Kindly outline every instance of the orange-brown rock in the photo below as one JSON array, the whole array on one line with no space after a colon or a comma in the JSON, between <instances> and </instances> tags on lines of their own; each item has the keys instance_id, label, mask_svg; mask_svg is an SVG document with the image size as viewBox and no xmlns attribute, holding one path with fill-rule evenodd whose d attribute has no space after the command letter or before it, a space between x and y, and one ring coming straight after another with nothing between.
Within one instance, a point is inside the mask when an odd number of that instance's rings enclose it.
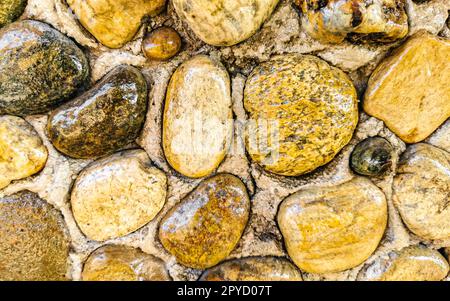
<instances>
[{"instance_id":1,"label":"orange-brown rock","mask_svg":"<svg viewBox=\"0 0 450 301\"><path fill-rule=\"evenodd\" d=\"M143 40L142 44L142 48L143 52L147 58L155 60L166 60L171 58L175 56L179 51L182 45L181 37L179 35L173 28L167 27L161 27L148 34L148 36Z\"/></svg>"}]
</instances>

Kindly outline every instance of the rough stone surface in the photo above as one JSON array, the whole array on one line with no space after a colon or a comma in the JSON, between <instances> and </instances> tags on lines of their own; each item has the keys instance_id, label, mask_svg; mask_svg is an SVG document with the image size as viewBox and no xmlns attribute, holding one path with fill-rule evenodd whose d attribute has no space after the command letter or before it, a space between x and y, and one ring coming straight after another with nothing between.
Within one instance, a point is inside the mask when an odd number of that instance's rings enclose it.
<instances>
[{"instance_id":1,"label":"rough stone surface","mask_svg":"<svg viewBox=\"0 0 450 301\"><path fill-rule=\"evenodd\" d=\"M447 81L450 76L450 40L436 37L422 31L412 37L379 65L370 78L364 98L364 109L368 114L383 120L393 132L407 143L416 143L425 139L450 117L450 103L447 98L450 93L450 86Z\"/></svg>"},{"instance_id":2,"label":"rough stone surface","mask_svg":"<svg viewBox=\"0 0 450 301\"><path fill-rule=\"evenodd\" d=\"M310 172L332 160L336 155L351 139L358 120L358 115L356 91L351 81L341 70L330 66L324 61L312 56L290 55L277 57L257 67L248 78L245 89L244 104L252 122L248 127L246 141L248 151L253 160L269 171L278 174L288 176L297 176Z\"/></svg>"},{"instance_id":3,"label":"rough stone surface","mask_svg":"<svg viewBox=\"0 0 450 301\"><path fill-rule=\"evenodd\" d=\"M138 249L125 246L115 245L106 245L94 251L85 262L81 278L85 281L169 281L171 279L162 260L154 256L145 253Z\"/></svg>"},{"instance_id":4,"label":"rough stone surface","mask_svg":"<svg viewBox=\"0 0 450 301\"><path fill-rule=\"evenodd\" d=\"M0 3L0 28L16 20L23 12L27 4L27 0L2 0Z\"/></svg>"},{"instance_id":5,"label":"rough stone surface","mask_svg":"<svg viewBox=\"0 0 450 301\"><path fill-rule=\"evenodd\" d=\"M378 258L377 260L363 268L358 276L358 280L373 281L439 281L446 277L449 271L449 264L443 256L438 251L421 246L411 246L398 251L392 251L382 258Z\"/></svg>"},{"instance_id":6,"label":"rough stone surface","mask_svg":"<svg viewBox=\"0 0 450 301\"><path fill-rule=\"evenodd\" d=\"M47 160L48 154L47 150L38 134L31 125L21 118L14 116L4 115L0 117L0 189L4 188L14 180L18 180L35 174L43 168Z\"/></svg>"},{"instance_id":7,"label":"rough stone surface","mask_svg":"<svg viewBox=\"0 0 450 301\"><path fill-rule=\"evenodd\" d=\"M142 18L147 15L152 16L160 12L164 7L166 0L116 0L112 1L104 0L66 0L73 11L78 17L81 24L99 41L106 46L112 48L120 48L133 38L141 25Z\"/></svg>"},{"instance_id":8,"label":"rough stone surface","mask_svg":"<svg viewBox=\"0 0 450 301\"><path fill-rule=\"evenodd\" d=\"M86 56L74 42L47 24L37 21L27 20L10 24L0 30L0 114L8 114L21 116L26 115L44 113L55 107L72 96L87 81L89 74L89 66Z\"/></svg>"},{"instance_id":9,"label":"rough stone surface","mask_svg":"<svg viewBox=\"0 0 450 301\"><path fill-rule=\"evenodd\" d=\"M126 146L137 138L144 122L147 105L147 84L142 74L134 67L123 65L114 69L110 72L90 90L75 99L53 111L49 118L47 129L48 135L54 146L61 152L73 158L91 158L110 154Z\"/></svg>"},{"instance_id":10,"label":"rough stone surface","mask_svg":"<svg viewBox=\"0 0 450 301\"><path fill-rule=\"evenodd\" d=\"M170 210L166 216L162 219L159 231L159 237L164 247L177 258L178 262L187 266L200 269L212 267L227 257L235 247L240 239L248 220L250 209L250 201L245 187L241 180L231 174L220 174L204 181L181 202Z\"/></svg>"},{"instance_id":11,"label":"rough stone surface","mask_svg":"<svg viewBox=\"0 0 450 301\"><path fill-rule=\"evenodd\" d=\"M142 227L154 218L162 208L166 200L167 190L167 179L165 174L153 166L145 152L140 150L135 150L119 153L95 162L81 172L74 184L71 196L71 204L75 220L82 231L88 238L99 241L103 241L128 234Z\"/></svg>"},{"instance_id":12,"label":"rough stone surface","mask_svg":"<svg viewBox=\"0 0 450 301\"><path fill-rule=\"evenodd\" d=\"M302 281L302 277L300 271L291 263L285 259L273 257L252 257L228 261L221 264L208 270L201 276L200 280L205 281Z\"/></svg>"},{"instance_id":13,"label":"rough stone surface","mask_svg":"<svg viewBox=\"0 0 450 301\"><path fill-rule=\"evenodd\" d=\"M23 191L0 199L0 280L7 280L11 281L24 280L32 281L39 280L65 280L68 269L69 241L64 220L60 212L37 195L28 191Z\"/></svg>"},{"instance_id":14,"label":"rough stone surface","mask_svg":"<svg viewBox=\"0 0 450 301\"><path fill-rule=\"evenodd\" d=\"M231 142L233 125L232 118L230 79L228 73L221 63L206 56L196 56L179 67L172 76L167 91L164 114L163 131L163 145L166 159L174 169L183 175L194 178L204 177L212 173L224 159Z\"/></svg>"},{"instance_id":15,"label":"rough stone surface","mask_svg":"<svg viewBox=\"0 0 450 301\"><path fill-rule=\"evenodd\" d=\"M403 220L410 230L417 235L426 239L441 239L450 238L450 191L450 154L447 152L433 146L422 143L409 146L407 150L402 156L394 181L393 192L393 199L401 215Z\"/></svg>"},{"instance_id":16,"label":"rough stone surface","mask_svg":"<svg viewBox=\"0 0 450 301\"><path fill-rule=\"evenodd\" d=\"M357 266L366 260L376 249L385 231L387 220L387 206L385 196L378 188L365 178L356 178L351 181L335 187L325 188L315 188L303 190L289 197L281 204L278 215L278 222L286 244L287 251L292 259L300 269L312 273L325 273L342 271Z\"/></svg>"}]
</instances>

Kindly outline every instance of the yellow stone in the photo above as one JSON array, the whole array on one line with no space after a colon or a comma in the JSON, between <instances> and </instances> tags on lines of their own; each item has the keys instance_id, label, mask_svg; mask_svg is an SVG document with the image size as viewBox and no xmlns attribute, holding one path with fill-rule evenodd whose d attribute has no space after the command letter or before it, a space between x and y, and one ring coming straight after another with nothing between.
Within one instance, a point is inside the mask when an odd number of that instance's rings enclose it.
<instances>
[{"instance_id":1,"label":"yellow stone","mask_svg":"<svg viewBox=\"0 0 450 301\"><path fill-rule=\"evenodd\" d=\"M397 169L397 174L394 179L393 190L393 200L404 222L411 231L422 238L429 239L446 239L450 237L450 153L433 146L424 143L420 143L408 147L406 151L402 156Z\"/></svg>"},{"instance_id":2,"label":"yellow stone","mask_svg":"<svg viewBox=\"0 0 450 301\"><path fill-rule=\"evenodd\" d=\"M161 12L165 5L166 0L71 0L67 0L70 7L78 17L80 22L99 42L108 47L113 48L119 48L123 46L132 39L140 28L142 19L145 15L153 16Z\"/></svg>"},{"instance_id":3,"label":"yellow stone","mask_svg":"<svg viewBox=\"0 0 450 301\"><path fill-rule=\"evenodd\" d=\"M424 32L419 32L413 36L380 64L370 77L367 90L364 97L364 110L370 115L383 120L390 130L407 143L416 143L422 141L430 135L444 122L450 117L450 87L449 83L450 73L450 41Z\"/></svg>"},{"instance_id":4,"label":"yellow stone","mask_svg":"<svg viewBox=\"0 0 450 301\"><path fill-rule=\"evenodd\" d=\"M183 19L198 36L202 40L207 43L216 46L229 46L234 45L247 39L254 35L273 12L279 0L235 0L231 1L227 0L173 0L172 2L178 15Z\"/></svg>"},{"instance_id":5,"label":"yellow stone","mask_svg":"<svg viewBox=\"0 0 450 301\"><path fill-rule=\"evenodd\" d=\"M364 262L376 249L384 233L387 222L387 205L384 193L366 178L357 177L351 181L334 187L320 188L314 188L303 190L289 197L281 204L278 214L278 221L286 246L289 256L300 269L310 273L321 273L338 272L352 268Z\"/></svg>"},{"instance_id":6,"label":"yellow stone","mask_svg":"<svg viewBox=\"0 0 450 301\"><path fill-rule=\"evenodd\" d=\"M171 279L163 261L156 257L145 253L140 250L131 247L116 245L106 245L94 251L85 262L81 278L85 281L167 281Z\"/></svg>"},{"instance_id":7,"label":"yellow stone","mask_svg":"<svg viewBox=\"0 0 450 301\"><path fill-rule=\"evenodd\" d=\"M223 65L218 61L207 56L201 55L193 58L182 64L174 73L169 84L166 97L163 126L163 144L165 155L170 165L178 172L188 177L199 178L211 174L219 165L225 157L231 142L233 127L231 92L229 74Z\"/></svg>"},{"instance_id":8,"label":"yellow stone","mask_svg":"<svg viewBox=\"0 0 450 301\"><path fill-rule=\"evenodd\" d=\"M449 271L449 265L446 260L438 251L421 246L411 246L398 251L392 251L388 254L379 258L372 263L364 267L358 275L358 280L371 281L439 281L446 277Z\"/></svg>"},{"instance_id":9,"label":"yellow stone","mask_svg":"<svg viewBox=\"0 0 450 301\"><path fill-rule=\"evenodd\" d=\"M141 150L135 150L119 153L95 162L80 173L74 184L71 195L71 204L74 217L81 230L88 238L98 241L103 241L128 234L140 228L152 220L159 212L165 204L167 191L167 179L165 174L157 168L153 167L150 160L145 152Z\"/></svg>"},{"instance_id":10,"label":"yellow stone","mask_svg":"<svg viewBox=\"0 0 450 301\"><path fill-rule=\"evenodd\" d=\"M165 249L175 256L178 262L186 266L198 269L203 269L211 267L223 260L230 254L237 244L241 237L248 220L250 212L250 200L245 186L239 178L229 174L219 174L204 181L193 191L177 205L170 210L160 223L159 238Z\"/></svg>"},{"instance_id":11,"label":"yellow stone","mask_svg":"<svg viewBox=\"0 0 450 301\"><path fill-rule=\"evenodd\" d=\"M0 189L4 188L14 180L22 179L35 174L41 170L45 165L47 160L48 154L47 150L38 134L30 124L21 118L14 116L4 115L0 117Z\"/></svg>"},{"instance_id":12,"label":"yellow stone","mask_svg":"<svg viewBox=\"0 0 450 301\"><path fill-rule=\"evenodd\" d=\"M283 55L266 62L259 66L252 72L247 81L244 93L244 106L251 116L247 129L246 144L247 150L254 161L270 172L286 176L297 176L310 172L332 160L335 156L351 139L358 122L358 112L356 91L352 83L345 73L338 69L330 66L324 61L313 56L295 55Z\"/></svg>"}]
</instances>

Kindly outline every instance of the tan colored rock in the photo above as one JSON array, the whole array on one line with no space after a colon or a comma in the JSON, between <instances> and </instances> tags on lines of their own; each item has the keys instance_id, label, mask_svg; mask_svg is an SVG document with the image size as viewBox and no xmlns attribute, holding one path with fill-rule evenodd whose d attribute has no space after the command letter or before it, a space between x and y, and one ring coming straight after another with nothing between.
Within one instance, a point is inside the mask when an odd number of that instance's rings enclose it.
<instances>
[{"instance_id":1,"label":"tan colored rock","mask_svg":"<svg viewBox=\"0 0 450 301\"><path fill-rule=\"evenodd\" d=\"M165 5L166 0L116 0L112 1L108 0L66 0L70 7L78 17L80 22L99 42L108 47L113 48L120 48L128 42L134 37L141 25L142 18L147 15L153 16L161 12Z\"/></svg>"},{"instance_id":2,"label":"tan colored rock","mask_svg":"<svg viewBox=\"0 0 450 301\"><path fill-rule=\"evenodd\" d=\"M81 230L88 238L98 241L102 241L126 235L140 228L152 220L162 208L166 200L167 188L167 179L164 173L153 166L146 153L140 150L135 150L119 153L95 162L82 171L76 180L71 195L71 204L74 217Z\"/></svg>"},{"instance_id":3,"label":"tan colored rock","mask_svg":"<svg viewBox=\"0 0 450 301\"><path fill-rule=\"evenodd\" d=\"M387 256L379 258L372 263L364 267L358 275L358 280L371 281L440 281L449 273L449 265L446 260L438 251L421 246L411 246L398 251L391 251Z\"/></svg>"},{"instance_id":4,"label":"tan colored rock","mask_svg":"<svg viewBox=\"0 0 450 301\"><path fill-rule=\"evenodd\" d=\"M60 212L37 195L28 191L22 191L10 196L0 198L0 281L56 281L67 280L66 275L68 271L68 260L70 244L65 222Z\"/></svg>"},{"instance_id":5,"label":"tan colored rock","mask_svg":"<svg viewBox=\"0 0 450 301\"><path fill-rule=\"evenodd\" d=\"M367 179L358 177L349 182L334 187L320 188L313 188L300 191L284 200L280 207L277 219L290 257L299 268L310 273L320 273L337 272L352 268L364 262L376 249L384 233L387 222L387 205L384 193Z\"/></svg>"},{"instance_id":6,"label":"tan colored rock","mask_svg":"<svg viewBox=\"0 0 450 301\"><path fill-rule=\"evenodd\" d=\"M380 64L371 76L368 85L364 98L364 110L369 114L384 121L388 128L407 143L416 143L425 139L450 117L450 86L448 82L450 75L450 40L437 37L422 31L413 36Z\"/></svg>"},{"instance_id":7,"label":"tan colored rock","mask_svg":"<svg viewBox=\"0 0 450 301\"><path fill-rule=\"evenodd\" d=\"M183 19L198 36L202 40L207 43L216 46L229 46L237 44L249 38L256 33L265 21L269 18L279 1L280 0L236 0L232 1L222 0L173 0L172 2L178 15Z\"/></svg>"},{"instance_id":8,"label":"tan colored rock","mask_svg":"<svg viewBox=\"0 0 450 301\"><path fill-rule=\"evenodd\" d=\"M450 238L450 154L436 147L422 143L409 146L405 153L403 153L397 169L397 174L394 179L393 192L393 200L404 222L411 231L422 238L429 239L441 239Z\"/></svg>"},{"instance_id":9,"label":"tan colored rock","mask_svg":"<svg viewBox=\"0 0 450 301\"><path fill-rule=\"evenodd\" d=\"M170 165L178 172L188 177L197 178L203 177L212 173L224 159L231 142L233 125L230 79L227 71L220 62L207 56L201 55L193 58L184 63L175 71L168 86L165 105L163 127L163 145L166 158Z\"/></svg>"},{"instance_id":10,"label":"tan colored rock","mask_svg":"<svg viewBox=\"0 0 450 301\"><path fill-rule=\"evenodd\" d=\"M244 105L251 119L247 128L246 147L253 161L257 163L270 172L286 176L297 176L310 172L332 160L336 155L351 139L358 120L358 112L356 91L352 83L345 73L338 69L330 66L324 61L313 56L297 55L283 55L266 62L254 69L247 81L244 93Z\"/></svg>"},{"instance_id":11,"label":"tan colored rock","mask_svg":"<svg viewBox=\"0 0 450 301\"><path fill-rule=\"evenodd\" d=\"M200 279L202 281L302 281L302 277L300 271L291 263L287 259L272 257L251 257L247 258L237 259L225 262L204 272Z\"/></svg>"},{"instance_id":12,"label":"tan colored rock","mask_svg":"<svg viewBox=\"0 0 450 301\"><path fill-rule=\"evenodd\" d=\"M240 179L230 174L219 174L204 181L177 205L170 210L162 220L159 229L159 238L165 249L175 256L178 262L186 266L198 269L203 269L211 267L217 264L228 256L236 246L240 239L247 223L250 212L250 200L245 186Z\"/></svg>"},{"instance_id":13,"label":"tan colored rock","mask_svg":"<svg viewBox=\"0 0 450 301\"><path fill-rule=\"evenodd\" d=\"M21 118L14 116L4 115L0 117L0 189L4 188L14 180L22 179L37 173L45 166L47 160L48 154L47 150L38 134L30 124Z\"/></svg>"},{"instance_id":14,"label":"tan colored rock","mask_svg":"<svg viewBox=\"0 0 450 301\"><path fill-rule=\"evenodd\" d=\"M171 279L163 261L155 256L147 254L138 249L124 246L114 245L106 245L94 251L85 262L81 278L85 281L167 281Z\"/></svg>"}]
</instances>

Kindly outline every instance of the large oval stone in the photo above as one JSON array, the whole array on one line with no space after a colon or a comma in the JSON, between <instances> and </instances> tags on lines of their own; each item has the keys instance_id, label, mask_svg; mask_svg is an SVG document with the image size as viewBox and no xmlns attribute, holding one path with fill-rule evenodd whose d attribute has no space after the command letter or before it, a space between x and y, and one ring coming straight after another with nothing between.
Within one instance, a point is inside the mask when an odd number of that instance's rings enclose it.
<instances>
[{"instance_id":1,"label":"large oval stone","mask_svg":"<svg viewBox=\"0 0 450 301\"><path fill-rule=\"evenodd\" d=\"M247 81L244 93L244 101L245 109L249 112L251 120L247 129L246 145L251 158L267 170L274 173L287 176L297 176L311 171L331 161L340 150L350 141L358 121L358 114L356 90L347 75L339 69L332 67L322 60L312 56L296 55L283 55L266 62L259 66L252 72Z\"/></svg>"},{"instance_id":2,"label":"large oval stone","mask_svg":"<svg viewBox=\"0 0 450 301\"><path fill-rule=\"evenodd\" d=\"M66 0L70 7L77 16L80 22L99 42L108 47L113 48L119 48L123 46L132 39L140 28L143 17L147 15L153 16L161 12L165 5L166 0L116 0L112 1L98 0Z\"/></svg>"},{"instance_id":3,"label":"large oval stone","mask_svg":"<svg viewBox=\"0 0 450 301\"><path fill-rule=\"evenodd\" d=\"M24 115L45 113L68 99L85 84L89 76L89 63L82 50L71 40L58 31L42 22L28 20L14 23L0 29L0 114Z\"/></svg>"},{"instance_id":4,"label":"large oval stone","mask_svg":"<svg viewBox=\"0 0 450 301\"><path fill-rule=\"evenodd\" d=\"M21 118L14 116L4 115L0 117L0 189L4 188L14 180L22 179L37 173L45 166L47 160L48 154L47 150L38 134L30 124Z\"/></svg>"},{"instance_id":5,"label":"large oval stone","mask_svg":"<svg viewBox=\"0 0 450 301\"><path fill-rule=\"evenodd\" d=\"M310 273L325 273L342 271L356 266L364 262L376 249L384 233L387 222L387 205L384 193L367 179L358 177L349 182L334 187L320 188L314 188L303 190L289 197L281 204L278 214L278 221L286 246L289 255L299 268Z\"/></svg>"},{"instance_id":6,"label":"large oval stone","mask_svg":"<svg viewBox=\"0 0 450 301\"><path fill-rule=\"evenodd\" d=\"M391 251L385 256L379 257L372 263L363 268L358 275L358 280L369 281L439 281L446 277L449 271L449 265L446 260L438 251L421 246L411 246L398 251Z\"/></svg>"},{"instance_id":7,"label":"large oval stone","mask_svg":"<svg viewBox=\"0 0 450 301\"><path fill-rule=\"evenodd\" d=\"M220 174L204 181L176 206L172 208L162 220L159 229L159 238L165 249L175 256L178 262L186 266L199 269L212 267L227 257L235 247L240 239L249 218L250 202L245 186L239 178L229 174Z\"/></svg>"},{"instance_id":8,"label":"large oval stone","mask_svg":"<svg viewBox=\"0 0 450 301\"><path fill-rule=\"evenodd\" d=\"M237 259L225 262L204 272L199 280L204 281L302 281L302 277L300 271L291 263L287 259L272 257L251 257L247 258Z\"/></svg>"},{"instance_id":9,"label":"large oval stone","mask_svg":"<svg viewBox=\"0 0 450 301\"><path fill-rule=\"evenodd\" d=\"M216 46L231 46L243 41L255 34L272 13L279 1L280 0L233 0L235 1L219 0L214 1L208 0L173 0L172 2L177 13L204 42Z\"/></svg>"},{"instance_id":10,"label":"large oval stone","mask_svg":"<svg viewBox=\"0 0 450 301\"><path fill-rule=\"evenodd\" d=\"M85 281L167 281L171 279L163 261L156 257L145 253L138 249L130 247L117 245L107 245L97 249L89 256L84 265L81 278Z\"/></svg>"},{"instance_id":11,"label":"large oval stone","mask_svg":"<svg viewBox=\"0 0 450 301\"><path fill-rule=\"evenodd\" d=\"M412 232L421 237L427 239L443 239L450 238L450 153L430 145L421 143L410 146L401 157L393 185L393 200L403 220L407 226Z\"/></svg>"},{"instance_id":12,"label":"large oval stone","mask_svg":"<svg viewBox=\"0 0 450 301\"><path fill-rule=\"evenodd\" d=\"M59 211L35 194L28 191L23 191L11 196L0 198L0 280L25 281L65 280L68 267L69 243L67 230L63 217Z\"/></svg>"},{"instance_id":13,"label":"large oval stone","mask_svg":"<svg viewBox=\"0 0 450 301\"><path fill-rule=\"evenodd\" d=\"M449 99L450 91L449 79L450 75L450 40L437 37L425 32L418 32L381 63L371 75L364 98L363 108L368 114L384 121L387 127L407 143L416 143L422 141L430 135L443 123L450 117L450 103Z\"/></svg>"},{"instance_id":14,"label":"large oval stone","mask_svg":"<svg viewBox=\"0 0 450 301\"><path fill-rule=\"evenodd\" d=\"M27 0L4 0L0 1L0 28L12 22L21 16L23 12L24 11L27 4Z\"/></svg>"},{"instance_id":15,"label":"large oval stone","mask_svg":"<svg viewBox=\"0 0 450 301\"><path fill-rule=\"evenodd\" d=\"M220 62L207 56L201 55L193 58L181 65L172 76L167 92L164 114L163 129L163 145L166 158L172 167L180 173L186 176L196 178L207 176L215 170L224 159L231 141L233 125L230 80L228 73Z\"/></svg>"},{"instance_id":16,"label":"large oval stone","mask_svg":"<svg viewBox=\"0 0 450 301\"><path fill-rule=\"evenodd\" d=\"M81 230L88 238L98 241L103 241L128 234L140 228L152 220L159 212L165 203L167 190L167 179L164 173L153 166L146 153L140 150L134 150L116 154L112 156L97 161L82 171L75 182L71 195L71 204L74 217Z\"/></svg>"},{"instance_id":17,"label":"large oval stone","mask_svg":"<svg viewBox=\"0 0 450 301\"><path fill-rule=\"evenodd\" d=\"M89 158L101 156L112 153L132 142L137 138L144 122L147 105L147 85L145 79L138 69L122 64L111 71L89 91L52 112L49 118L47 128L48 136L55 147L64 154L74 158Z\"/></svg>"}]
</instances>

